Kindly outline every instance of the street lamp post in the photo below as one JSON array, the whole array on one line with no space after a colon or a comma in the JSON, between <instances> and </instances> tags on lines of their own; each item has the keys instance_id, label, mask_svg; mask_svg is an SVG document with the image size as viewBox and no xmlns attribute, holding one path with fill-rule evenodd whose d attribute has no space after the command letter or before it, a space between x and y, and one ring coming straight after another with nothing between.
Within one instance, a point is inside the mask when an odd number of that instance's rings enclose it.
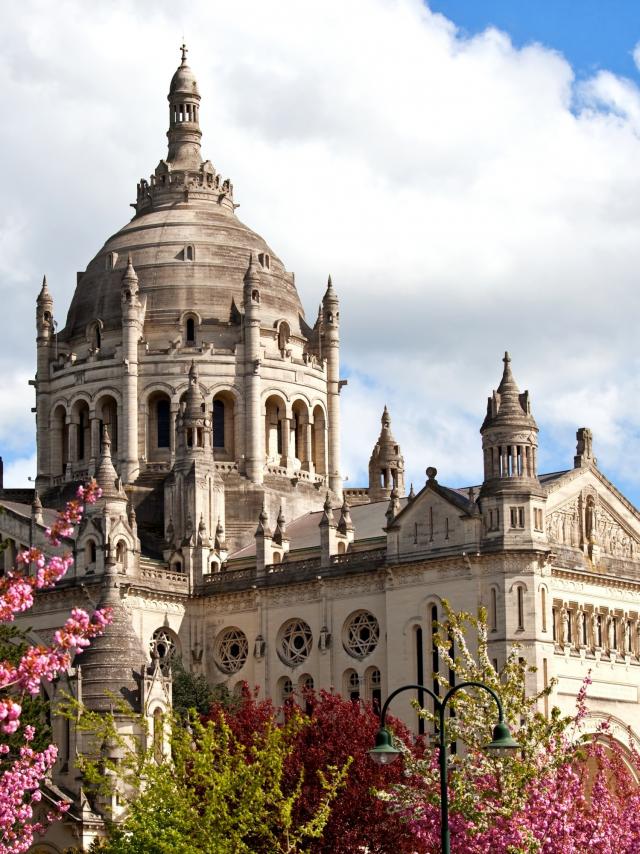
<instances>
[{"instance_id":1,"label":"street lamp post","mask_svg":"<svg viewBox=\"0 0 640 854\"><path fill-rule=\"evenodd\" d=\"M492 696L496 703L498 711L498 721L493 730L493 739L485 748L499 754L505 755L520 748L519 743L513 739L508 725L505 721L501 700L493 689L481 682L467 681L454 686L447 692L442 700L431 690L423 685L415 684L402 686L391 693L383 705L380 715L380 727L376 736L376 745L369 753L373 760L380 764L392 763L402 752L394 748L391 734L385 725L387 710L391 701L400 693L407 690L416 690L425 692L432 697L438 714L439 760L441 799L441 854L450 854L450 844L447 775L448 763L445 726L445 715L447 703L457 691L471 687L483 689Z\"/></svg>"}]
</instances>

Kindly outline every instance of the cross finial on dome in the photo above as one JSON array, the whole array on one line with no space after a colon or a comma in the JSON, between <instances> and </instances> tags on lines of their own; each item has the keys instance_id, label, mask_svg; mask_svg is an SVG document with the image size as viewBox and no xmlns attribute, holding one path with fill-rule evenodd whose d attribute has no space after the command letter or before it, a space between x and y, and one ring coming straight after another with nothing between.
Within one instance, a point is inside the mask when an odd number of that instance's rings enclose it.
<instances>
[{"instance_id":1,"label":"cross finial on dome","mask_svg":"<svg viewBox=\"0 0 640 854\"><path fill-rule=\"evenodd\" d=\"M182 65L186 65L187 59L187 55L188 49L183 40L183 44L180 47L181 53Z\"/></svg>"}]
</instances>

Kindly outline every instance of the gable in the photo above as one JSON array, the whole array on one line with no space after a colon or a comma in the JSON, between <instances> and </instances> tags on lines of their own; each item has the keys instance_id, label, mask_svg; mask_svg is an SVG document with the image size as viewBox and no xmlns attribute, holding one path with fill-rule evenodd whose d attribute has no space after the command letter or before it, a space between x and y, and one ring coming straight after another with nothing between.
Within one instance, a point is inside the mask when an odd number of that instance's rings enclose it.
<instances>
[{"instance_id":1,"label":"gable","mask_svg":"<svg viewBox=\"0 0 640 854\"><path fill-rule=\"evenodd\" d=\"M449 497L449 491L427 485L404 509L396 518L388 533L396 542L399 555L417 554L439 550L457 549L476 542L479 526L477 519L461 508L460 504ZM464 501L461 495L459 500Z\"/></svg>"},{"instance_id":2,"label":"gable","mask_svg":"<svg viewBox=\"0 0 640 854\"><path fill-rule=\"evenodd\" d=\"M622 559L640 560L640 516L634 506L596 469L587 468L583 470L575 470L557 483L548 495L545 519L545 528L548 541L555 545L585 549L590 546L596 547L599 555Z\"/></svg>"}]
</instances>

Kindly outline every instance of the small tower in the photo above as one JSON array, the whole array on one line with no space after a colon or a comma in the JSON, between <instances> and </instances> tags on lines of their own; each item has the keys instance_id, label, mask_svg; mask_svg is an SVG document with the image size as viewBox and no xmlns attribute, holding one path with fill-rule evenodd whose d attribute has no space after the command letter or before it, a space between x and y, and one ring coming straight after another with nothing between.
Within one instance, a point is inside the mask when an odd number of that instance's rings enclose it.
<instances>
[{"instance_id":1,"label":"small tower","mask_svg":"<svg viewBox=\"0 0 640 854\"><path fill-rule=\"evenodd\" d=\"M139 298L139 288L138 277L133 266L131 255L129 253L127 266L121 281L121 296L123 351L123 418L124 424L121 472L125 483L132 483L139 474L138 441L138 344L142 334L146 301Z\"/></svg>"},{"instance_id":2,"label":"small tower","mask_svg":"<svg viewBox=\"0 0 640 854\"><path fill-rule=\"evenodd\" d=\"M527 540L543 539L542 523L545 495L537 476L537 440L538 428L532 413L528 391L521 393L512 373L509 352L504 355L504 369L500 384L488 400L487 411L481 430L484 458L484 479L480 494L480 505L484 518L486 535L490 538L503 537L507 546L512 540L525 545Z\"/></svg>"},{"instance_id":3,"label":"small tower","mask_svg":"<svg viewBox=\"0 0 640 854\"><path fill-rule=\"evenodd\" d=\"M36 403L37 457L37 475L36 488L45 488L48 484L48 475L50 466L49 415L49 374L51 361L54 356L55 327L53 315L53 298L48 289L46 277L44 275L41 289L37 298L36 309L37 345L37 364L35 381Z\"/></svg>"},{"instance_id":4,"label":"small tower","mask_svg":"<svg viewBox=\"0 0 640 854\"><path fill-rule=\"evenodd\" d=\"M200 95L195 75L186 62L187 49L184 43L181 47L182 61L172 78L168 97L170 114L170 123L167 135L169 143L168 160L174 169L199 169L201 162L201 133L199 122Z\"/></svg>"},{"instance_id":5,"label":"small tower","mask_svg":"<svg viewBox=\"0 0 640 854\"><path fill-rule=\"evenodd\" d=\"M192 460L197 459L213 464L212 429L212 422L206 410L205 400L199 387L197 365L192 360L188 375L189 385L185 400L177 419L177 437L176 466L188 467Z\"/></svg>"},{"instance_id":6,"label":"small tower","mask_svg":"<svg viewBox=\"0 0 640 854\"><path fill-rule=\"evenodd\" d=\"M220 475L215 468L212 443L213 437L213 428L199 384L197 365L192 361L188 376L189 386L178 416L176 425L177 439L175 465L165 481L165 519L172 521L166 532L166 542L169 561L175 554L194 584L198 583L209 570L214 544L207 533L213 531L218 521L224 526L224 486Z\"/></svg>"},{"instance_id":7,"label":"small tower","mask_svg":"<svg viewBox=\"0 0 640 854\"><path fill-rule=\"evenodd\" d=\"M260 396L261 392L261 350L260 337L261 317L260 294L260 272L253 253L250 254L248 269L245 273L243 291L244 304L245 352L245 369L244 373L246 412L246 445L245 474L255 484L263 483L264 471L264 445L262 441L261 408Z\"/></svg>"},{"instance_id":8,"label":"small tower","mask_svg":"<svg viewBox=\"0 0 640 854\"><path fill-rule=\"evenodd\" d=\"M340 386L339 374L340 370L339 349L339 302L337 294L332 284L331 276L329 276L327 288L322 301L322 353L327 363L327 397L328 419L328 465L329 487L338 500L342 501L342 480L340 472L340 404L339 400Z\"/></svg>"},{"instance_id":9,"label":"small tower","mask_svg":"<svg viewBox=\"0 0 640 854\"><path fill-rule=\"evenodd\" d=\"M405 491L404 474L404 459L401 453L399 445L391 432L391 419L387 408L385 405L381 420L382 427L380 435L373 450L369 463L369 486L368 493L370 502L387 501L390 497L394 488L401 497Z\"/></svg>"}]
</instances>

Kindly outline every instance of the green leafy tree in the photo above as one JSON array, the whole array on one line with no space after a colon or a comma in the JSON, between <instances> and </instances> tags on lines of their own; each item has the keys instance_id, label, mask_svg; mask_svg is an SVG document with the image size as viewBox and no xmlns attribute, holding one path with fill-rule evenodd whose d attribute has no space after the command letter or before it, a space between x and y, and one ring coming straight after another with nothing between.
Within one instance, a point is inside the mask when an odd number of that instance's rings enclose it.
<instances>
[{"instance_id":1,"label":"green leafy tree","mask_svg":"<svg viewBox=\"0 0 640 854\"><path fill-rule=\"evenodd\" d=\"M159 757L156 748L144 752L135 736L119 734L116 722L117 711L112 715L81 712L79 727L92 733L96 747L94 756L81 757L78 762L91 795L106 804L117 788L120 800L128 801L124 820L110 822L108 839L97 843L94 850L106 854L300 854L307 851L312 840L319 837L328 819L332 803L347 776L350 760L341 767L330 766L317 772L323 794L313 813L300 822L296 818L296 806L302 795L304 780L303 773L291 787L285 770L299 733L309 723L300 711L293 711L284 724L271 723L246 744L237 739L221 714L203 723L192 714L186 727L177 719L171 722L170 756ZM66 713L74 712L71 704Z\"/></svg>"}]
</instances>

